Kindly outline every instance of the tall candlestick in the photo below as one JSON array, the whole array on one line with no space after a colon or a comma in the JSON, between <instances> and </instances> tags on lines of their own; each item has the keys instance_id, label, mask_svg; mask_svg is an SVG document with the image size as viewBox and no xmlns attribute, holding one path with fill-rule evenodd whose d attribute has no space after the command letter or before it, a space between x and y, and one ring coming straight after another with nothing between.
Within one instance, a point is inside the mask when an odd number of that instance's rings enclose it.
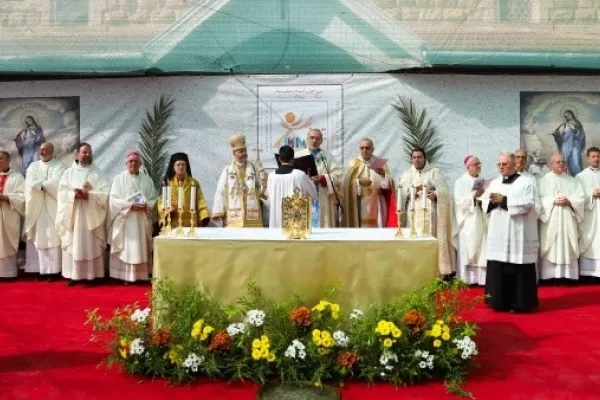
<instances>
[{"instance_id":1,"label":"tall candlestick","mask_svg":"<svg viewBox=\"0 0 600 400\"><path fill-rule=\"evenodd\" d=\"M423 185L423 209L426 209L427 207L428 190L427 186Z\"/></svg>"},{"instance_id":2,"label":"tall candlestick","mask_svg":"<svg viewBox=\"0 0 600 400\"><path fill-rule=\"evenodd\" d=\"M167 186L165 185L163 185L162 190L162 195L163 209L165 210L167 209L169 205L168 200L169 200L168 197Z\"/></svg>"},{"instance_id":3,"label":"tall candlestick","mask_svg":"<svg viewBox=\"0 0 600 400\"><path fill-rule=\"evenodd\" d=\"M196 203L197 189L195 185L196 184L192 184L191 191L191 199L190 208L191 212L195 212L196 210Z\"/></svg>"},{"instance_id":4,"label":"tall candlestick","mask_svg":"<svg viewBox=\"0 0 600 400\"><path fill-rule=\"evenodd\" d=\"M184 189L182 183L179 183L178 190L178 209L183 209L184 199Z\"/></svg>"},{"instance_id":5,"label":"tall candlestick","mask_svg":"<svg viewBox=\"0 0 600 400\"><path fill-rule=\"evenodd\" d=\"M404 207L402 188L400 185L397 190L396 200L397 202L397 211L402 211Z\"/></svg>"},{"instance_id":6,"label":"tall candlestick","mask_svg":"<svg viewBox=\"0 0 600 400\"><path fill-rule=\"evenodd\" d=\"M415 208L416 189L414 186L411 186L410 189L410 195L411 209L414 210Z\"/></svg>"}]
</instances>

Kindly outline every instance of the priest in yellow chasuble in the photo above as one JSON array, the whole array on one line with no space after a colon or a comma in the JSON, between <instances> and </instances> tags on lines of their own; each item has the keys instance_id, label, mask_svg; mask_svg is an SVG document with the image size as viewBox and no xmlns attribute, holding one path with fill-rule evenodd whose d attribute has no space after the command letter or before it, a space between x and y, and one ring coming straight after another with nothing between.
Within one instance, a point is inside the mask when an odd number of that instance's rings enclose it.
<instances>
[{"instance_id":1,"label":"priest in yellow chasuble","mask_svg":"<svg viewBox=\"0 0 600 400\"><path fill-rule=\"evenodd\" d=\"M359 149L360 154L350 162L346 168L342 182L342 188L345 210L343 221L343 227L368 227L373 228L386 226L389 205L386 201L385 191L392 189L393 180L387 164L387 160L373 155L374 148L373 141L367 137L360 141Z\"/></svg>"},{"instance_id":2,"label":"priest in yellow chasuble","mask_svg":"<svg viewBox=\"0 0 600 400\"><path fill-rule=\"evenodd\" d=\"M456 248L454 240L454 216L453 203L449 189L440 170L430 165L426 160L425 149L417 148L411 152L411 167L402 174L399 185L402 187L403 197L406 201L404 209L411 210L413 205L417 211L415 222L417 233L423 225L423 220L421 211L424 205L431 210L431 234L438 239L439 247L439 271L441 275L449 275L456 271ZM411 199L411 186L416 194L413 203ZM427 187L427 198L424 200L424 187ZM407 217L407 222L411 221Z\"/></svg>"},{"instance_id":3,"label":"priest in yellow chasuble","mask_svg":"<svg viewBox=\"0 0 600 400\"><path fill-rule=\"evenodd\" d=\"M212 219L222 221L224 227L263 227L261 205L261 197L263 197L263 187L260 177L260 171L248 158L245 135L234 135L229 138L232 153L234 158L232 162L223 169L218 182L213 207Z\"/></svg>"},{"instance_id":4,"label":"priest in yellow chasuble","mask_svg":"<svg viewBox=\"0 0 600 400\"><path fill-rule=\"evenodd\" d=\"M196 204L195 213L197 227L207 226L210 220L210 215L199 182L192 177L191 168L187 154L183 153L175 153L171 157L165 177L164 182L170 189L170 199L166 200L169 205L166 211L163 200L163 194L159 195L158 206L159 221L163 221L166 212L171 212L171 227L175 229L178 225L178 195L180 186L183 190L182 207L183 211L182 216L182 225L185 227L191 227L191 216L190 207L192 196L192 188L195 188L196 198Z\"/></svg>"}]
</instances>

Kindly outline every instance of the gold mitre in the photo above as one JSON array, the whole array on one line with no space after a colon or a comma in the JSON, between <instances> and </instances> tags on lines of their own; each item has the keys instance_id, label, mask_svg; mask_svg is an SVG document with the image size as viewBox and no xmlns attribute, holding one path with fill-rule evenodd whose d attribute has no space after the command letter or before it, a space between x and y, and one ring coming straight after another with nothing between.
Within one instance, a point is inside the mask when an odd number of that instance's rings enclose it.
<instances>
[{"instance_id":1,"label":"gold mitre","mask_svg":"<svg viewBox=\"0 0 600 400\"><path fill-rule=\"evenodd\" d=\"M246 148L246 140L245 136L240 134L232 135L229 139L229 141L232 151L234 151Z\"/></svg>"}]
</instances>

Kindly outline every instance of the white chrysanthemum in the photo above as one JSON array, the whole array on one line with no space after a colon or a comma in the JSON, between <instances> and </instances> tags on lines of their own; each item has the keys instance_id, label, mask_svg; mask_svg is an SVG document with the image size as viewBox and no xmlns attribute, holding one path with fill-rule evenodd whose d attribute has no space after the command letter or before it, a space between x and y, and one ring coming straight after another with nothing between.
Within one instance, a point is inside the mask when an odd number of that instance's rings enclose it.
<instances>
[{"instance_id":1,"label":"white chrysanthemum","mask_svg":"<svg viewBox=\"0 0 600 400\"><path fill-rule=\"evenodd\" d=\"M414 354L415 357L420 358L422 355L422 351L420 350L416 350Z\"/></svg>"},{"instance_id":2,"label":"white chrysanthemum","mask_svg":"<svg viewBox=\"0 0 600 400\"><path fill-rule=\"evenodd\" d=\"M379 361L381 365L387 365L392 361L396 363L398 362L398 358L396 354L392 352L388 351L384 351L380 357Z\"/></svg>"},{"instance_id":3,"label":"white chrysanthemum","mask_svg":"<svg viewBox=\"0 0 600 400\"><path fill-rule=\"evenodd\" d=\"M425 361L421 361L419 364L419 368L423 369L427 368L427 363Z\"/></svg>"},{"instance_id":4,"label":"white chrysanthemum","mask_svg":"<svg viewBox=\"0 0 600 400\"><path fill-rule=\"evenodd\" d=\"M290 345L286 350L284 353L284 356L288 358L296 358L296 348L292 345Z\"/></svg>"},{"instance_id":5,"label":"white chrysanthemum","mask_svg":"<svg viewBox=\"0 0 600 400\"><path fill-rule=\"evenodd\" d=\"M462 350L461 358L466 359L470 357L478 354L476 344L470 337L466 336L461 339L454 339L453 343L454 342L459 350Z\"/></svg>"},{"instance_id":6,"label":"white chrysanthemum","mask_svg":"<svg viewBox=\"0 0 600 400\"><path fill-rule=\"evenodd\" d=\"M427 365L429 369L433 369L434 367L434 365L432 361L428 361L427 364Z\"/></svg>"},{"instance_id":7,"label":"white chrysanthemum","mask_svg":"<svg viewBox=\"0 0 600 400\"><path fill-rule=\"evenodd\" d=\"M306 355L306 354L305 350L299 350L297 354L298 358L302 359L303 360L305 359Z\"/></svg>"},{"instance_id":8,"label":"white chrysanthemum","mask_svg":"<svg viewBox=\"0 0 600 400\"><path fill-rule=\"evenodd\" d=\"M257 327L263 326L266 315L263 310L251 310L247 312L246 317L246 321L250 324Z\"/></svg>"},{"instance_id":9,"label":"white chrysanthemum","mask_svg":"<svg viewBox=\"0 0 600 400\"><path fill-rule=\"evenodd\" d=\"M202 364L204 360L204 356L199 357L194 353L190 353L187 357L182 364L185 367L193 371L193 372L197 372L198 371L198 367Z\"/></svg>"},{"instance_id":10,"label":"white chrysanthemum","mask_svg":"<svg viewBox=\"0 0 600 400\"><path fill-rule=\"evenodd\" d=\"M233 337L237 335L237 334L244 333L245 329L245 325L242 323L231 323L226 329L226 330L230 337Z\"/></svg>"},{"instance_id":11,"label":"white chrysanthemum","mask_svg":"<svg viewBox=\"0 0 600 400\"><path fill-rule=\"evenodd\" d=\"M385 369L390 371L394 369L394 367L390 365L387 365L384 367Z\"/></svg>"},{"instance_id":12,"label":"white chrysanthemum","mask_svg":"<svg viewBox=\"0 0 600 400\"><path fill-rule=\"evenodd\" d=\"M334 332L332 336L335 341L336 346L341 347L347 347L349 343L349 340L346 334L342 331L338 331L340 330Z\"/></svg>"},{"instance_id":13,"label":"white chrysanthemum","mask_svg":"<svg viewBox=\"0 0 600 400\"><path fill-rule=\"evenodd\" d=\"M293 340L291 345L297 349L300 350L304 350L306 349L305 345L301 342L299 340L295 339L296 340Z\"/></svg>"},{"instance_id":14,"label":"white chrysanthemum","mask_svg":"<svg viewBox=\"0 0 600 400\"><path fill-rule=\"evenodd\" d=\"M364 316L364 312L359 309L355 309L351 312L350 317L352 319L357 320L363 317Z\"/></svg>"},{"instance_id":15,"label":"white chrysanthemum","mask_svg":"<svg viewBox=\"0 0 600 400\"><path fill-rule=\"evenodd\" d=\"M131 316L131 320L138 323L145 322L148 317L150 314L150 308L146 308L143 310L136 309Z\"/></svg>"},{"instance_id":16,"label":"white chrysanthemum","mask_svg":"<svg viewBox=\"0 0 600 400\"><path fill-rule=\"evenodd\" d=\"M422 353L422 357L424 358L428 358L429 356L429 352L427 351L423 351Z\"/></svg>"},{"instance_id":17,"label":"white chrysanthemum","mask_svg":"<svg viewBox=\"0 0 600 400\"><path fill-rule=\"evenodd\" d=\"M141 339L137 338L132 341L130 345L130 354L133 355L141 355L143 354L145 350L145 345L144 347L143 342Z\"/></svg>"}]
</instances>

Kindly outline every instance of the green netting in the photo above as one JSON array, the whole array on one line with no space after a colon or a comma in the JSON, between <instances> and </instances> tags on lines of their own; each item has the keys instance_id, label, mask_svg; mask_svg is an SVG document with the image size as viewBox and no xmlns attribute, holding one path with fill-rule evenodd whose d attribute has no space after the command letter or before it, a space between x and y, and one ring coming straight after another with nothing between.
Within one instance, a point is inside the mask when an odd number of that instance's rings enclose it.
<instances>
[{"instance_id":1,"label":"green netting","mask_svg":"<svg viewBox=\"0 0 600 400\"><path fill-rule=\"evenodd\" d=\"M552 66L571 68L599 68L600 37L600 0L276 0L2 0L0 4L0 72L127 73L144 71L218 73L380 72L436 65Z\"/></svg>"}]
</instances>

